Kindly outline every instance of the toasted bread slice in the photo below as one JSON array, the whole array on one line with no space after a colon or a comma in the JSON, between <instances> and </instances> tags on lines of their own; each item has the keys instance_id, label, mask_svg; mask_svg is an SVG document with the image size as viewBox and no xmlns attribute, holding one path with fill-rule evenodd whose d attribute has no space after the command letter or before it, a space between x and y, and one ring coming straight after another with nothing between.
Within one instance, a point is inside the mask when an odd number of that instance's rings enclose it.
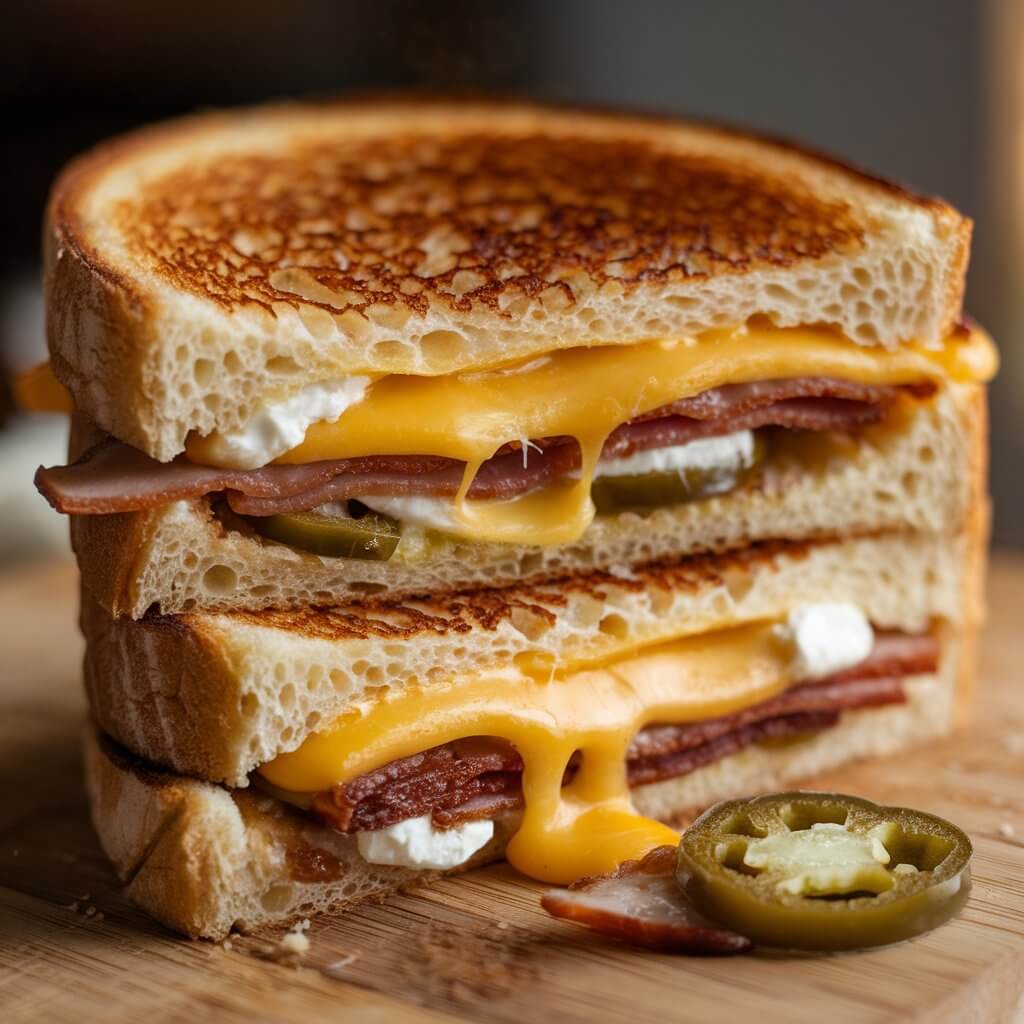
<instances>
[{"instance_id":1,"label":"toasted bread slice","mask_svg":"<svg viewBox=\"0 0 1024 1024\"><path fill-rule=\"evenodd\" d=\"M943 202L919 197L824 157L781 143L685 122L514 105L393 101L273 106L190 118L117 139L74 161L55 184L46 222L46 291L49 343L54 366L79 408L111 434L165 461L182 450L187 433L238 428L262 401L352 372L436 374L493 365L571 346L623 344L650 337L693 335L761 315L780 325L830 324L859 345L938 344L960 313L971 223Z\"/></svg>"},{"instance_id":2,"label":"toasted bread slice","mask_svg":"<svg viewBox=\"0 0 1024 1024\"><path fill-rule=\"evenodd\" d=\"M523 657L553 658L562 665L593 664L623 656L638 647L759 619L782 618L797 604L852 601L880 628L919 632L938 619L952 637L969 634L980 618L975 580L981 569L980 549L973 534L955 535L896 535L840 542L754 546L737 553L640 570L626 577L594 573L546 585L464 593L450 597L371 608L185 614L140 620L114 619L83 591L82 627L87 639L85 679L94 717L101 728L137 755L178 772L244 787L252 770L300 744L323 723L329 723L368 694L461 679L522 664ZM939 716L949 726L949 708Z\"/></svg>"},{"instance_id":3,"label":"toasted bread slice","mask_svg":"<svg viewBox=\"0 0 1024 1024\"><path fill-rule=\"evenodd\" d=\"M359 855L355 838L334 832L281 802L250 789L231 789L157 769L133 757L90 726L85 737L86 783L96 830L131 899L161 922L192 937L223 938L232 929L247 931L287 924L316 913L344 910L360 902L434 880L439 873L369 864ZM892 753L947 731L955 674L962 663L954 640L946 648L940 673L907 681L908 703L877 709L846 712L837 726L784 746L753 746L680 777L638 787L632 791L638 811L679 827L717 800L787 787L856 759ZM456 873L500 858L518 823L518 812L505 812L495 820L495 837Z\"/></svg>"},{"instance_id":4,"label":"toasted bread slice","mask_svg":"<svg viewBox=\"0 0 1024 1024\"><path fill-rule=\"evenodd\" d=\"M803 439L788 456L783 450L767 474L734 492L697 502L659 509L641 518L632 512L598 517L578 542L551 548L431 538L428 545L416 531L407 534L389 561L320 557L262 537L244 520L205 499L177 502L147 512L72 517L71 537L86 586L101 606L116 616L142 617L150 608L170 615L181 611L283 608L398 599L428 593L436 596L469 588L538 583L593 569L603 570L738 548L749 543L781 538L796 540L918 530L932 534L961 531L985 487L986 410L984 388L950 384L927 402L912 402L913 412L862 432L857 443L833 443L825 438ZM77 416L72 431L72 458L98 438L97 432Z\"/></svg>"}]
</instances>

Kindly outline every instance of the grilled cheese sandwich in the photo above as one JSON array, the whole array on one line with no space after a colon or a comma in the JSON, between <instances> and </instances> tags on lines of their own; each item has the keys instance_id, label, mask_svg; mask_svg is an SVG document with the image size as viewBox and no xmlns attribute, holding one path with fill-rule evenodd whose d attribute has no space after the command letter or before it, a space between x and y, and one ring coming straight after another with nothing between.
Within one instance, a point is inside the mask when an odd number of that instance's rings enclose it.
<instances>
[{"instance_id":1,"label":"grilled cheese sandwich","mask_svg":"<svg viewBox=\"0 0 1024 1024\"><path fill-rule=\"evenodd\" d=\"M970 223L952 209L794 148L707 127L512 106L386 102L210 115L130 138L81 158L57 181L47 216L47 299L52 363L22 381L26 403L74 410L68 465L40 469L37 487L71 522L82 575L86 683L97 733L87 747L96 827L138 900L192 935L285 918L301 905L343 905L432 869L464 868L501 854L530 877L564 883L642 856L706 801L947 731L965 701L984 540L985 386L998 364L989 336L960 318ZM239 868L220 863L213 820L230 832ZM218 864L196 882L183 848Z\"/></svg>"}]
</instances>

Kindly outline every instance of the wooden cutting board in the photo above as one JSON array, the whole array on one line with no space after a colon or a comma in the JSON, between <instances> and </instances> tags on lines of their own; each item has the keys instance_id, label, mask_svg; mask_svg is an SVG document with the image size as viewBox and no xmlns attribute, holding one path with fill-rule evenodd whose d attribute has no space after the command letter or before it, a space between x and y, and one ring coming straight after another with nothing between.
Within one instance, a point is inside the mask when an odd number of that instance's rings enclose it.
<instances>
[{"instance_id":1,"label":"wooden cutting board","mask_svg":"<svg viewBox=\"0 0 1024 1024\"><path fill-rule=\"evenodd\" d=\"M547 917L537 904L540 888L499 865L311 925L309 952L296 964L275 961L276 937L237 937L224 946L180 940L127 904L91 830L81 784L78 743L85 706L77 676L81 645L75 630L75 571L65 563L0 577L0 969L0 1021L119 1020L314 1021L328 1017L387 1022L463 1019L516 1022L663 1020L789 1022L1013 1021L1024 993L1024 558L995 560L990 587L991 623L984 646L980 702L975 726L952 739L899 757L834 773L815 784L940 813L970 831L976 847L972 896L961 918L918 940L875 952L817 957L772 953L725 960L693 959L635 951Z\"/></svg>"}]
</instances>

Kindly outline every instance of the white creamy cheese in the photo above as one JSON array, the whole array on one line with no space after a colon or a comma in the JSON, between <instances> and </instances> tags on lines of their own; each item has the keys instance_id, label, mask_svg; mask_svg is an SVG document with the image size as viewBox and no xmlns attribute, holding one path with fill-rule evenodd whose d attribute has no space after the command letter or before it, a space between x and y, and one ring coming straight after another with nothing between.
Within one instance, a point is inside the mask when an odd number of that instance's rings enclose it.
<instances>
[{"instance_id":1,"label":"white creamy cheese","mask_svg":"<svg viewBox=\"0 0 1024 1024\"><path fill-rule=\"evenodd\" d=\"M790 612L786 622L776 627L777 634L794 649L791 670L796 681L821 678L853 666L866 659L874 646L874 636L871 624L858 606L848 603L818 603L797 607Z\"/></svg>"},{"instance_id":2,"label":"white creamy cheese","mask_svg":"<svg viewBox=\"0 0 1024 1024\"><path fill-rule=\"evenodd\" d=\"M455 514L455 505L452 499L420 496L376 496L359 498L360 502L372 510L404 523L445 531L457 530L458 524Z\"/></svg>"},{"instance_id":3,"label":"white creamy cheese","mask_svg":"<svg viewBox=\"0 0 1024 1024\"><path fill-rule=\"evenodd\" d=\"M233 431L221 431L210 438L211 461L228 468L249 469L262 467L303 442L308 427L317 422L332 422L338 419L346 409L362 400L372 379L364 376L349 376L339 380L308 385L290 397L264 406L241 428Z\"/></svg>"},{"instance_id":4,"label":"white creamy cheese","mask_svg":"<svg viewBox=\"0 0 1024 1024\"><path fill-rule=\"evenodd\" d=\"M670 472L690 469L713 470L729 470L745 468L752 463L754 455L754 434L749 429L722 436L697 439L684 444L637 452L624 458L604 460L599 461L594 477L637 475L655 472Z\"/></svg>"},{"instance_id":5,"label":"white creamy cheese","mask_svg":"<svg viewBox=\"0 0 1024 1024\"><path fill-rule=\"evenodd\" d=\"M740 469L752 464L754 449L754 434L750 431L740 431L721 437L699 439L686 444L638 452L625 458L599 461L594 477L644 474L650 472L669 472L695 468L714 470ZM444 531L457 531L459 526L453 499L421 496L379 497L371 496L358 499L368 507L401 522Z\"/></svg>"},{"instance_id":6,"label":"white creamy cheese","mask_svg":"<svg viewBox=\"0 0 1024 1024\"><path fill-rule=\"evenodd\" d=\"M429 814L400 822L380 830L358 832L356 836L359 853L369 863L420 869L449 869L463 864L492 838L495 824L490 820L471 821L447 830L434 829Z\"/></svg>"}]
</instances>

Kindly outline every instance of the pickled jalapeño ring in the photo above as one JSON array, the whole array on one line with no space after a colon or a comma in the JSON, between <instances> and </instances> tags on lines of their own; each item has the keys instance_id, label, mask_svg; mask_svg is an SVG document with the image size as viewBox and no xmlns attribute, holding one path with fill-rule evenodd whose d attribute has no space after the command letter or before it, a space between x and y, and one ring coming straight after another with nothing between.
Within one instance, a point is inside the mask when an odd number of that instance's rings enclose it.
<instances>
[{"instance_id":1,"label":"pickled jalape\u00f1o ring","mask_svg":"<svg viewBox=\"0 0 1024 1024\"><path fill-rule=\"evenodd\" d=\"M970 881L971 842L963 830L936 816L911 809L881 806L865 799L832 793L788 792L750 799L721 802L707 811L683 834L678 853L677 877L695 907L704 915L762 945L815 950L841 950L888 944L920 934L953 917L966 902Z\"/></svg>"},{"instance_id":2,"label":"pickled jalape\u00f1o ring","mask_svg":"<svg viewBox=\"0 0 1024 1024\"><path fill-rule=\"evenodd\" d=\"M263 517L249 517L248 521L261 535L296 548L323 556L385 561L393 555L402 536L398 522L373 512L358 518L330 515L314 510L306 512L280 514Z\"/></svg>"}]
</instances>

